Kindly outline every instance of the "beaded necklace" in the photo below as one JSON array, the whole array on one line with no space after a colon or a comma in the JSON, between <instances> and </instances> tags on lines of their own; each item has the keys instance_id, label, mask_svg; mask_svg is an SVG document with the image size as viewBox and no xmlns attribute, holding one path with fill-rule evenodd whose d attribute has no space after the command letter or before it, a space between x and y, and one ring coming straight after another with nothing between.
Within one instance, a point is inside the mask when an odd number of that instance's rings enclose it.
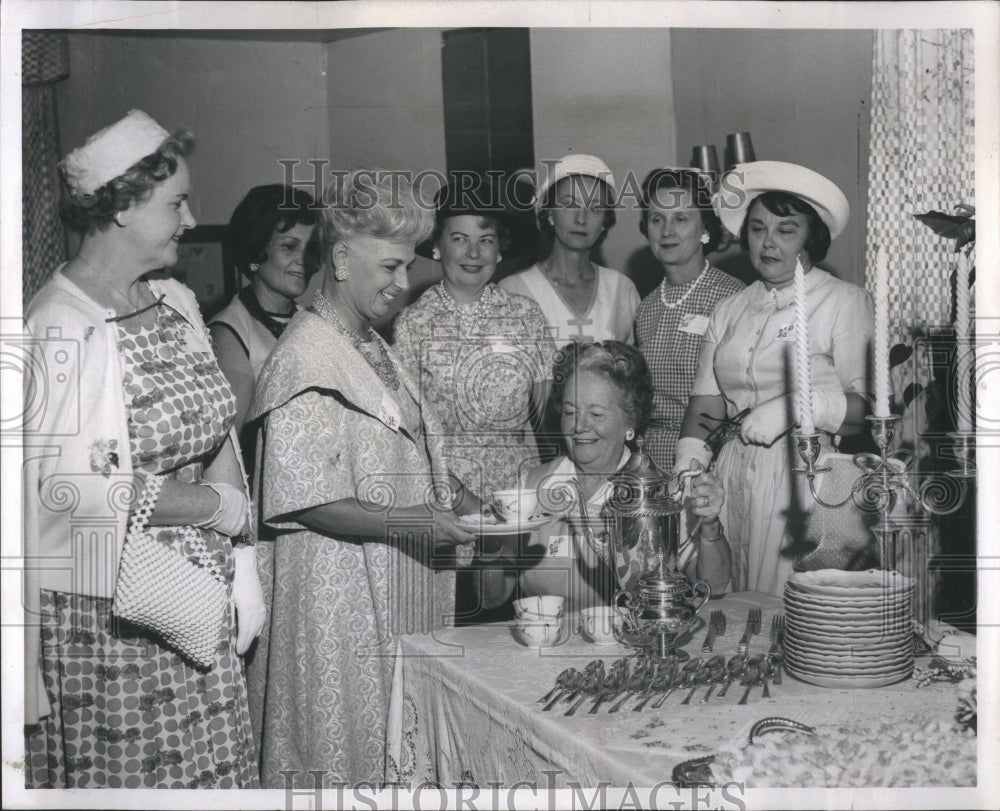
<instances>
[{"instance_id":1,"label":"beaded necklace","mask_svg":"<svg viewBox=\"0 0 1000 811\"><path fill-rule=\"evenodd\" d=\"M682 305L698 286L708 270L710 266L706 258L703 269L693 281L688 283L690 287L679 299L673 302L668 302L666 295L666 288L674 285L668 285L666 278L660 285L660 296L663 306L667 309L674 309Z\"/></svg>"},{"instance_id":2,"label":"beaded necklace","mask_svg":"<svg viewBox=\"0 0 1000 811\"><path fill-rule=\"evenodd\" d=\"M354 346L386 386L392 390L397 390L401 384L394 364L381 341L377 337L370 326L366 327L368 341L349 328L322 292L317 289L311 305L313 310L325 320L350 339Z\"/></svg>"},{"instance_id":3,"label":"beaded necklace","mask_svg":"<svg viewBox=\"0 0 1000 811\"><path fill-rule=\"evenodd\" d=\"M462 335L472 335L476 330L477 325L482 325L484 313L488 312L493 305L495 294L493 286L489 284L485 286L478 300L471 304L461 305L450 295L441 281L436 287L439 297L445 308L455 316L458 321Z\"/></svg>"}]
</instances>

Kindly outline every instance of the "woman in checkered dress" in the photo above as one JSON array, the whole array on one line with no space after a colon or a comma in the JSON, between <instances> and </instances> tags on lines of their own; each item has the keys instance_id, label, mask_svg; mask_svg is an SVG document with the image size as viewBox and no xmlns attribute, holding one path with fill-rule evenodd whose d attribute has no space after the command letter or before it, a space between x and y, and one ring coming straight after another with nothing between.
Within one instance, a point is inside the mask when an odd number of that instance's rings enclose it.
<instances>
[{"instance_id":1,"label":"woman in checkered dress","mask_svg":"<svg viewBox=\"0 0 1000 811\"><path fill-rule=\"evenodd\" d=\"M650 171L643 184L640 229L664 271L663 282L640 303L635 322L636 341L648 364L654 384L653 416L646 435L645 449L657 465L668 472L673 467L676 445L695 375L704 334L715 305L745 287L740 281L711 266L705 255L719 247L723 234L721 222L711 207L711 192L704 177L694 170L665 168Z\"/></svg>"}]
</instances>

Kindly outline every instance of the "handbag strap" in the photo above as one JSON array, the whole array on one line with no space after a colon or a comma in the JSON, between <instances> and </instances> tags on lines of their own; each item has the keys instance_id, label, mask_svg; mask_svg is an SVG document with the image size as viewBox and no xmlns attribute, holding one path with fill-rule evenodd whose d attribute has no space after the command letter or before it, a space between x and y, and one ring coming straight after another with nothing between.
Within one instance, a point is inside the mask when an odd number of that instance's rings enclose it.
<instances>
[{"instance_id":1,"label":"handbag strap","mask_svg":"<svg viewBox=\"0 0 1000 811\"><path fill-rule=\"evenodd\" d=\"M163 478L155 475L142 473L141 476L144 482L144 486L137 505L130 522L126 540L134 540L140 538L145 530L151 515L155 507L163 487Z\"/></svg>"}]
</instances>

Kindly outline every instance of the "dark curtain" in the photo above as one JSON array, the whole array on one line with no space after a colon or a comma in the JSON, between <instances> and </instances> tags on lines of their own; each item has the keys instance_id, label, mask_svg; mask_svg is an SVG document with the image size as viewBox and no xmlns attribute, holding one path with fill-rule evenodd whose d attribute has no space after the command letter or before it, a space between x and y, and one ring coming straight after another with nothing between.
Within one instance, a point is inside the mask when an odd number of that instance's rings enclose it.
<instances>
[{"instance_id":1,"label":"dark curtain","mask_svg":"<svg viewBox=\"0 0 1000 811\"><path fill-rule=\"evenodd\" d=\"M65 34L59 33L24 31L22 37L22 173L23 303L27 303L58 265L65 260L65 237L58 215L60 183L57 167L59 156L55 99L55 84L69 75L68 41Z\"/></svg>"}]
</instances>

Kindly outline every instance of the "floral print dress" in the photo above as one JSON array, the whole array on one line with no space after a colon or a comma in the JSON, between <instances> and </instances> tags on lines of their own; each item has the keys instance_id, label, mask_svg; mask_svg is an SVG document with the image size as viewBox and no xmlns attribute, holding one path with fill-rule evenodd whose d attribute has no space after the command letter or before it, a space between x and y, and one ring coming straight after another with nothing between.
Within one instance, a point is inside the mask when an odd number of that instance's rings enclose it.
<instances>
[{"instance_id":1,"label":"floral print dress","mask_svg":"<svg viewBox=\"0 0 1000 811\"><path fill-rule=\"evenodd\" d=\"M530 419L532 386L550 380L556 347L548 332L541 309L533 300L491 285L485 287L480 301L471 309L453 304L439 284L426 291L417 302L402 312L396 322L393 347L409 371L419 376L420 404L433 410L445 431L447 467L476 495L489 500L494 490L516 487L521 473L538 464L538 449Z\"/></svg>"},{"instance_id":2,"label":"floral print dress","mask_svg":"<svg viewBox=\"0 0 1000 811\"><path fill-rule=\"evenodd\" d=\"M212 667L202 671L153 636L114 617L111 599L51 591L42 591L42 669L53 710L27 738L27 786L41 788L259 788L256 750L252 737L242 665L234 650L235 628L227 614ZM235 416L235 398L205 341L193 340L195 328L171 307L160 305L154 326L144 329L120 320L118 337L133 467L188 483L201 479L203 460L225 441ZM234 575L230 540L211 529L195 529L210 554L205 562L177 527L150 527L154 537L178 550L196 565L211 565L228 584Z\"/></svg>"}]
</instances>

